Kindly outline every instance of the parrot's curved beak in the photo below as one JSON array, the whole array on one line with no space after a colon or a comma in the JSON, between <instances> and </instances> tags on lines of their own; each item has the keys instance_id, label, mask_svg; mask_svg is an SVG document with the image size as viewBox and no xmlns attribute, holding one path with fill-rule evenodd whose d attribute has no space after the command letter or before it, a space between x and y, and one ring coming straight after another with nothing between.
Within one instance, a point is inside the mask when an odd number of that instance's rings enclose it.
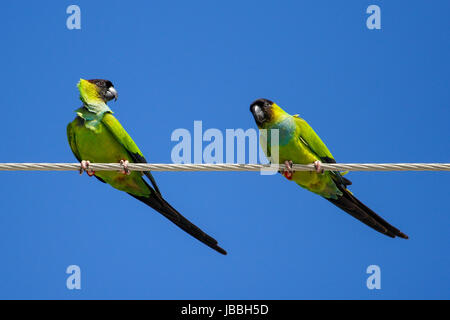
<instances>
[{"instance_id":1,"label":"parrot's curved beak","mask_svg":"<svg viewBox=\"0 0 450 320\"><path fill-rule=\"evenodd\" d=\"M252 113L255 119L258 124L262 124L264 122L265 118L265 116L263 110L257 105L252 105L251 110Z\"/></svg>"},{"instance_id":2,"label":"parrot's curved beak","mask_svg":"<svg viewBox=\"0 0 450 320\"><path fill-rule=\"evenodd\" d=\"M107 91L106 93L106 97L108 101L113 99L113 97L116 102L118 98L118 93L115 89L114 87L110 87Z\"/></svg>"}]
</instances>

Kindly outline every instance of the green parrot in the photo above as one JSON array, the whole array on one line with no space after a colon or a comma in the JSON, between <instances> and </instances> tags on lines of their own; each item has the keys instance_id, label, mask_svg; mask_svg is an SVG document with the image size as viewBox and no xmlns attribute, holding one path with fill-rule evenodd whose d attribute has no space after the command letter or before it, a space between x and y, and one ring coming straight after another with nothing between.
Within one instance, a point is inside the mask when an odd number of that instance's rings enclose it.
<instances>
[{"instance_id":1,"label":"green parrot","mask_svg":"<svg viewBox=\"0 0 450 320\"><path fill-rule=\"evenodd\" d=\"M108 80L98 79L86 80L82 79L77 83L83 105L76 112L77 116L67 127L68 141L75 156L81 163L80 174L86 171L89 176L94 176L101 181L108 184L117 189L125 192L156 210L183 230L192 236L218 252L225 255L226 251L218 246L218 242L189 221L178 212L163 198L152 174L148 171L144 172L131 171L127 168L128 163L146 163L144 156L135 143L112 113L113 113L106 103L112 99L117 100L118 95L112 83ZM90 161L97 163L109 163L120 162L123 168L121 172L111 171L103 171L95 172L89 168ZM144 175L148 178L152 186L143 179Z\"/></svg>"},{"instance_id":2,"label":"green parrot","mask_svg":"<svg viewBox=\"0 0 450 320\"><path fill-rule=\"evenodd\" d=\"M251 104L250 108L261 135L261 142L266 141L268 143L261 143L266 156L274 161L271 155L271 129L278 129L279 141L279 159L278 164L284 164L287 168L282 172L286 178L295 182L300 186L321 196L362 222L381 233L393 238L397 236L408 240L408 236L390 224L361 202L346 188L352 183L337 171L323 171L320 163L337 163L330 151L306 121L296 115L291 115L287 113L275 103L266 99L258 99ZM296 172L292 170L292 163L299 164L307 164L314 163L316 171L300 171Z\"/></svg>"}]
</instances>

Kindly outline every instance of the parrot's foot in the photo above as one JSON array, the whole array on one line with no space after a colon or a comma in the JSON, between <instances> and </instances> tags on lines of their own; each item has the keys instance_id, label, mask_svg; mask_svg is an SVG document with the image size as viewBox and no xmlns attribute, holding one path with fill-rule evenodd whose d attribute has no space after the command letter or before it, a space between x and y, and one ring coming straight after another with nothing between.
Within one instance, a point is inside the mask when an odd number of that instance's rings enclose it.
<instances>
[{"instance_id":1,"label":"parrot's foot","mask_svg":"<svg viewBox=\"0 0 450 320\"><path fill-rule=\"evenodd\" d=\"M314 162L314 166L317 173L323 173L324 171L324 170L321 165L322 165L321 161L317 160Z\"/></svg>"},{"instance_id":2,"label":"parrot's foot","mask_svg":"<svg viewBox=\"0 0 450 320\"><path fill-rule=\"evenodd\" d=\"M91 177L92 176L95 174L95 171L90 168L90 161L84 160L83 159L80 163L80 175L82 175L84 171L85 172Z\"/></svg>"},{"instance_id":3,"label":"parrot's foot","mask_svg":"<svg viewBox=\"0 0 450 320\"><path fill-rule=\"evenodd\" d=\"M283 174L288 180L292 180L292 178L294 171L292 168L293 162L291 161L285 161L284 163L286 168L283 170Z\"/></svg>"},{"instance_id":4,"label":"parrot's foot","mask_svg":"<svg viewBox=\"0 0 450 320\"><path fill-rule=\"evenodd\" d=\"M131 172L128 167L129 161L127 160L120 160L120 165L121 165L123 169L120 171L121 173L126 175L130 175Z\"/></svg>"}]
</instances>

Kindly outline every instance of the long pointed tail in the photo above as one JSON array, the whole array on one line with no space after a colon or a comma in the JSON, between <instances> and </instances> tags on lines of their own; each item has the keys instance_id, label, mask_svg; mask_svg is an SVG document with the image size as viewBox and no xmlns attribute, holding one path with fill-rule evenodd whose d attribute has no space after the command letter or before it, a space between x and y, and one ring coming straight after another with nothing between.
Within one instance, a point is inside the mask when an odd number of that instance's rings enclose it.
<instances>
[{"instance_id":1,"label":"long pointed tail","mask_svg":"<svg viewBox=\"0 0 450 320\"><path fill-rule=\"evenodd\" d=\"M381 233L393 238L397 236L408 240L408 236L390 224L361 202L346 189L342 187L340 189L344 194L336 200L325 198L340 208L365 224Z\"/></svg>"},{"instance_id":2,"label":"long pointed tail","mask_svg":"<svg viewBox=\"0 0 450 320\"><path fill-rule=\"evenodd\" d=\"M226 255L227 253L225 250L218 246L218 242L213 238L204 232L196 226L183 216L177 211L165 200L159 195L153 193L148 197L137 196L130 193L130 195L146 204L152 208L160 213L175 224L180 228L192 236L205 244L220 253Z\"/></svg>"}]
</instances>

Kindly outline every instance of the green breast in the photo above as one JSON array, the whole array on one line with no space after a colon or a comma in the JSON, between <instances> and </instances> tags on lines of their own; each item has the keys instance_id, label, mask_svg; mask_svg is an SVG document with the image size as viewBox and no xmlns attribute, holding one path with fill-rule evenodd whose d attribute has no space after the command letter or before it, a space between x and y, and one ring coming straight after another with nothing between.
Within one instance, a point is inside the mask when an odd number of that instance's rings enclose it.
<instances>
[{"instance_id":1,"label":"green breast","mask_svg":"<svg viewBox=\"0 0 450 320\"><path fill-rule=\"evenodd\" d=\"M282 164L286 161L291 161L297 164L310 164L319 159L319 157L310 150L300 139L301 134L298 127L293 125L292 116L291 118L275 124L270 128L279 130L280 143L279 150L279 163ZM293 174L293 178L292 180L302 187L317 194L330 198L334 198L340 193L328 172L321 174L315 172L303 171L298 171Z\"/></svg>"},{"instance_id":2,"label":"green breast","mask_svg":"<svg viewBox=\"0 0 450 320\"><path fill-rule=\"evenodd\" d=\"M314 162L317 158L307 147L303 145L299 139L300 133L298 128L295 124L294 120L292 116L286 118L281 121L275 123L270 126L269 131L273 129L278 129L279 135L279 162L283 163L290 160L298 164L308 164ZM268 133L268 143L271 143L271 135L272 134Z\"/></svg>"},{"instance_id":3,"label":"green breast","mask_svg":"<svg viewBox=\"0 0 450 320\"><path fill-rule=\"evenodd\" d=\"M75 142L79 157L83 160L88 160L93 163L117 163L121 160L127 160L130 162L134 162L129 155L126 149L117 141L113 135L103 123L99 122L94 129L86 127L84 120L77 118L71 124L75 134ZM150 190L145 182L142 178L142 173L134 171L129 175L125 175L119 172L111 171L99 171L94 174L102 179L107 183L117 189L131 193L135 195L145 196L150 194Z\"/></svg>"}]
</instances>

